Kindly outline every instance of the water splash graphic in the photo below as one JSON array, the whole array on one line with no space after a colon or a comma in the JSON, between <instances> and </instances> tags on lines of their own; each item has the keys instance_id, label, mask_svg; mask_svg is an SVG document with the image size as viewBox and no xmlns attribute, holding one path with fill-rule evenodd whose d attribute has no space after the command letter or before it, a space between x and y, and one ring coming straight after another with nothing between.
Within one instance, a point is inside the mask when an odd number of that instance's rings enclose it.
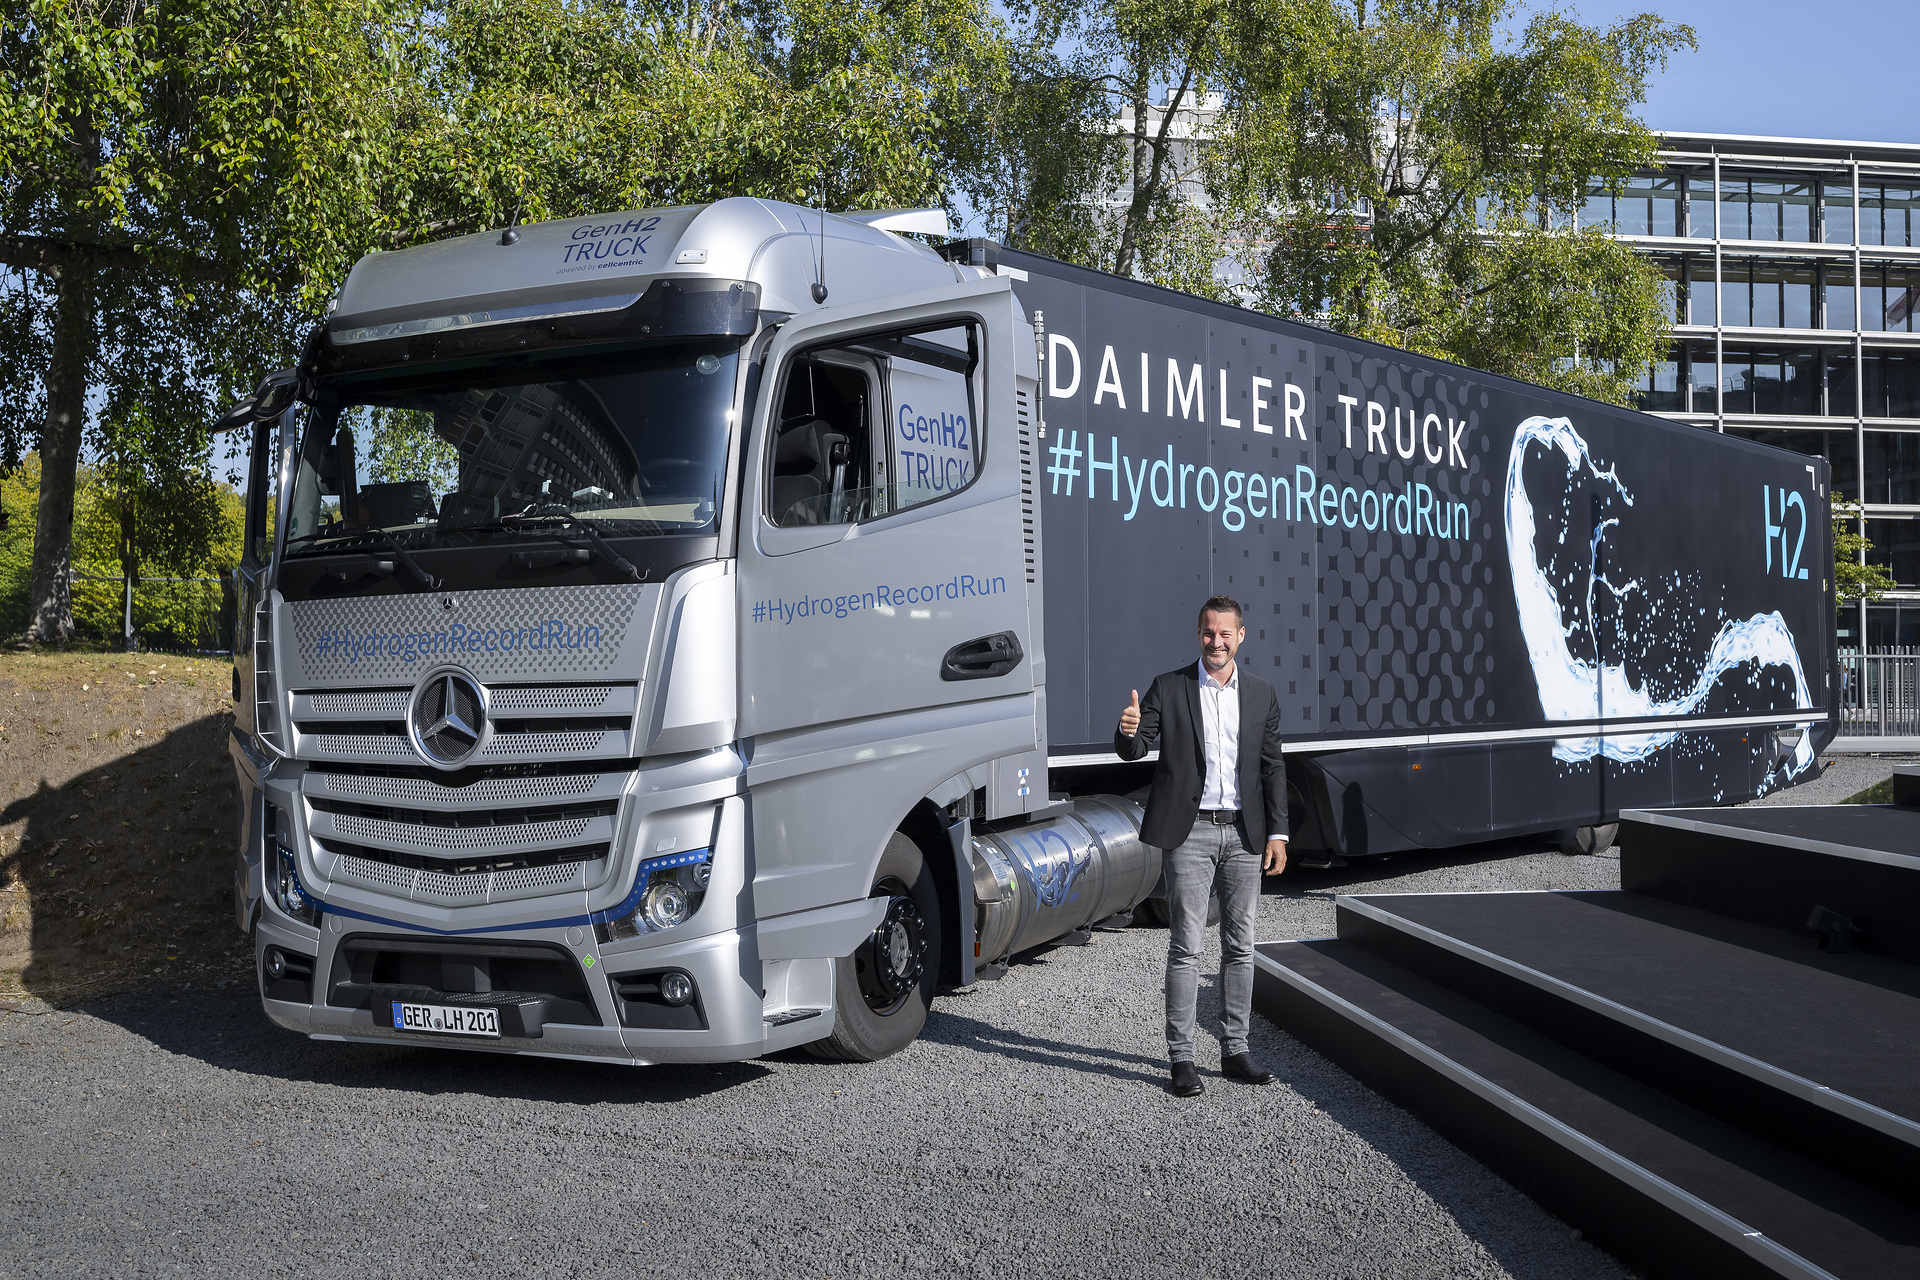
<instances>
[{"instance_id":1,"label":"water splash graphic","mask_svg":"<svg viewBox=\"0 0 1920 1280\"><path fill-rule=\"evenodd\" d=\"M1550 720L1598 719L1645 719L1687 715L1699 710L1723 676L1750 665L1787 668L1793 675L1797 708L1812 710L1812 700L1792 634L1779 611L1724 622L1690 687L1669 699L1656 698L1645 685L1633 686L1623 665L1596 665L1572 654L1567 640L1575 627L1566 624L1559 596L1538 560L1534 506L1523 485L1522 468L1534 445L1562 454L1570 482L1584 470L1596 481L1611 487L1629 508L1635 500L1611 466L1602 468L1568 418L1528 417L1516 430L1508 463L1505 512L1510 566L1521 625L1545 717ZM1597 754L1619 762L1642 762L1681 736L1679 731L1556 739L1554 757L1571 762L1592 760ZM1584 627L1593 637L1595 593L1603 588L1617 600L1645 588L1637 579L1616 585L1599 570L1601 547L1616 518L1599 521L1591 540ZM1810 732L1777 768L1794 777L1813 762ZM1762 790L1774 785L1776 769L1769 771Z\"/></svg>"}]
</instances>

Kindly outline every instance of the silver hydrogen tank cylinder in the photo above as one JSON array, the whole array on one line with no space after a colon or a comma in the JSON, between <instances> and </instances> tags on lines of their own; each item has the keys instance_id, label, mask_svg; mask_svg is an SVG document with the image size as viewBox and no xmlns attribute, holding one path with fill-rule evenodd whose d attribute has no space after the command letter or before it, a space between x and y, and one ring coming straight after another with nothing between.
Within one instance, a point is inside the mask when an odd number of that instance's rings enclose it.
<instances>
[{"instance_id":1,"label":"silver hydrogen tank cylinder","mask_svg":"<svg viewBox=\"0 0 1920 1280\"><path fill-rule=\"evenodd\" d=\"M1150 894L1161 873L1161 851L1140 841L1141 806L1115 795L1077 798L1070 810L1027 825L976 834L972 841L974 886L978 917L978 960L988 963L1058 938L1131 908Z\"/></svg>"}]
</instances>

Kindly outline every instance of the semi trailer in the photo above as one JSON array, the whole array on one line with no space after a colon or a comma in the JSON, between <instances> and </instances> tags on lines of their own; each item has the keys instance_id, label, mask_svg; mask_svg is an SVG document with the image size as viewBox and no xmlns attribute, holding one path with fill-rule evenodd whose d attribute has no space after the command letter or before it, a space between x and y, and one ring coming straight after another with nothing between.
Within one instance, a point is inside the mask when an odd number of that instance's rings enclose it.
<instances>
[{"instance_id":1,"label":"semi trailer","mask_svg":"<svg viewBox=\"0 0 1920 1280\"><path fill-rule=\"evenodd\" d=\"M741 198L513 227L363 258L292 369L268 378L220 426L251 432L231 754L243 803L233 891L270 1019L316 1039L415 1043L632 1063L742 1059L800 1045L839 1059L874 1060L912 1042L937 991L1000 975L1012 954L1122 923L1154 902L1161 855L1138 836L1147 763L1121 764L1111 738L1129 690L1193 656L1196 607L1218 592L1243 602L1246 661L1279 691L1296 865L1545 832L1591 846L1622 807L1739 800L1792 783L1832 732L1833 608L1824 462L977 241L921 242L946 226L935 210L837 214Z\"/></svg>"}]
</instances>

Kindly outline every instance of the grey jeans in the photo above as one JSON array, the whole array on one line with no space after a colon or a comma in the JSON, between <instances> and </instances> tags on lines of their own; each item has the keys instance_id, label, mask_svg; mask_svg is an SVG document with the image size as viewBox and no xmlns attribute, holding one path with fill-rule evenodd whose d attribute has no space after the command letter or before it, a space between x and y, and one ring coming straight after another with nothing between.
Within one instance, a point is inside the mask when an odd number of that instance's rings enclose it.
<instances>
[{"instance_id":1,"label":"grey jeans","mask_svg":"<svg viewBox=\"0 0 1920 1280\"><path fill-rule=\"evenodd\" d=\"M1236 826L1217 826L1198 820L1183 845L1165 852L1163 863L1170 923L1170 935L1166 979L1166 1031L1171 1061L1193 1060L1199 954L1204 936L1209 895L1216 890L1220 901L1222 1054L1228 1056L1246 1052L1253 976L1253 936L1261 877L1261 856L1249 850Z\"/></svg>"}]
</instances>

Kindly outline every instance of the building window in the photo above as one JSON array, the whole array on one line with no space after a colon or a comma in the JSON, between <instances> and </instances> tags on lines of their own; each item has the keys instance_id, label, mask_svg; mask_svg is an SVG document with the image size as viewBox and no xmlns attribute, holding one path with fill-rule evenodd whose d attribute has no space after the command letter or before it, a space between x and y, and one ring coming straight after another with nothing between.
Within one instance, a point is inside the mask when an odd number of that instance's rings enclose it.
<instances>
[{"instance_id":1,"label":"building window","mask_svg":"<svg viewBox=\"0 0 1920 1280\"><path fill-rule=\"evenodd\" d=\"M1695 238L1712 238L1714 231L1714 212L1712 179L1710 174L1702 173L1683 177L1683 210L1686 215L1686 235Z\"/></svg>"},{"instance_id":2,"label":"building window","mask_svg":"<svg viewBox=\"0 0 1920 1280\"><path fill-rule=\"evenodd\" d=\"M1710 325L1716 323L1716 315L1713 272L1713 263L1708 259L1693 259L1686 263L1688 278L1687 294L1688 298L1690 322L1699 325Z\"/></svg>"},{"instance_id":3,"label":"building window","mask_svg":"<svg viewBox=\"0 0 1920 1280\"><path fill-rule=\"evenodd\" d=\"M1864 392L1861 398L1863 415L1868 418L1920 418L1920 352L1867 352L1864 357ZM1852 415L1855 395L1855 377L1852 352L1842 350L1828 355L1827 376L1830 412L1839 415Z\"/></svg>"},{"instance_id":4,"label":"building window","mask_svg":"<svg viewBox=\"0 0 1920 1280\"><path fill-rule=\"evenodd\" d=\"M1851 244L1854 240L1854 217L1852 186L1823 184L1823 238L1828 243Z\"/></svg>"},{"instance_id":5,"label":"building window","mask_svg":"<svg viewBox=\"0 0 1920 1280\"><path fill-rule=\"evenodd\" d=\"M1864 500L1877 503L1920 504L1920 434L1906 432L1867 431L1865 435L1867 481Z\"/></svg>"},{"instance_id":6,"label":"building window","mask_svg":"<svg viewBox=\"0 0 1920 1280\"><path fill-rule=\"evenodd\" d=\"M1823 327L1830 329L1853 330L1855 326L1854 280L1850 267L1830 265L1825 268L1822 290L1822 311Z\"/></svg>"},{"instance_id":7,"label":"building window","mask_svg":"<svg viewBox=\"0 0 1920 1280\"><path fill-rule=\"evenodd\" d=\"M1686 372L1690 390L1690 410L1695 413L1713 413L1719 410L1719 378L1714 347L1709 344L1693 344L1688 347Z\"/></svg>"},{"instance_id":8,"label":"building window","mask_svg":"<svg viewBox=\"0 0 1920 1280\"><path fill-rule=\"evenodd\" d=\"M1638 384L1634 398L1635 407L1648 412L1684 412L1686 408L1685 384L1682 380L1681 349L1675 348L1666 360L1653 362Z\"/></svg>"},{"instance_id":9,"label":"building window","mask_svg":"<svg viewBox=\"0 0 1920 1280\"><path fill-rule=\"evenodd\" d=\"M1865 520L1867 537L1873 545L1868 555L1869 560L1887 567L1895 581L1902 587L1920 584L1920 521L1898 518L1876 518Z\"/></svg>"},{"instance_id":10,"label":"building window","mask_svg":"<svg viewBox=\"0 0 1920 1280\"><path fill-rule=\"evenodd\" d=\"M1812 415L1820 413L1819 382L1819 363L1812 351L1778 351L1728 348L1724 351L1721 373L1725 412L1732 414Z\"/></svg>"},{"instance_id":11,"label":"building window","mask_svg":"<svg viewBox=\"0 0 1920 1280\"><path fill-rule=\"evenodd\" d=\"M1914 312L1920 300L1920 270L1895 267L1873 267L1862 268L1861 327L1868 331L1915 332Z\"/></svg>"},{"instance_id":12,"label":"building window","mask_svg":"<svg viewBox=\"0 0 1920 1280\"><path fill-rule=\"evenodd\" d=\"M1607 194L1597 190L1589 194L1581 220L1583 225L1611 223L1614 233L1620 235L1673 237L1681 233L1682 181L1678 176L1641 174L1628 178Z\"/></svg>"},{"instance_id":13,"label":"building window","mask_svg":"<svg viewBox=\"0 0 1920 1280\"><path fill-rule=\"evenodd\" d=\"M1713 356L1713 344L1694 343L1686 348L1686 366L1683 370L1691 398L1687 407L1694 413L1718 413L1720 409L1720 370Z\"/></svg>"},{"instance_id":14,"label":"building window","mask_svg":"<svg viewBox=\"0 0 1920 1280\"><path fill-rule=\"evenodd\" d=\"M1812 266L1743 259L1722 259L1724 324L1768 328L1812 328L1812 304L1816 275Z\"/></svg>"},{"instance_id":15,"label":"building window","mask_svg":"<svg viewBox=\"0 0 1920 1280\"><path fill-rule=\"evenodd\" d=\"M1861 244L1909 247L1920 242L1920 191L1908 188L1867 186L1861 189Z\"/></svg>"},{"instance_id":16,"label":"building window","mask_svg":"<svg viewBox=\"0 0 1920 1280\"><path fill-rule=\"evenodd\" d=\"M1805 242L1812 240L1815 185L1811 180L1787 180L1733 177L1723 174L1721 186L1721 234L1724 239Z\"/></svg>"}]
</instances>

